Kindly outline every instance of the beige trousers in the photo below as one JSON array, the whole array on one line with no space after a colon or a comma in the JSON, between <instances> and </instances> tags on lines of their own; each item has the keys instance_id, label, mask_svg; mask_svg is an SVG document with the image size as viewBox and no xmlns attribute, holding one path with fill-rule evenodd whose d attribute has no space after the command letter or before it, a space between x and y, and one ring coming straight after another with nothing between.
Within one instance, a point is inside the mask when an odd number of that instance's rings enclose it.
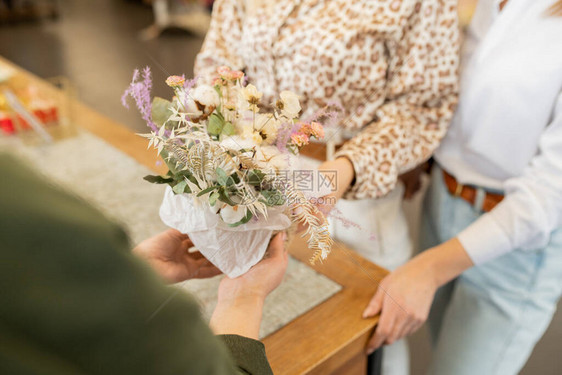
<instances>
[{"instance_id":1,"label":"beige trousers","mask_svg":"<svg viewBox=\"0 0 562 375\"><path fill-rule=\"evenodd\" d=\"M330 230L333 238L343 243L348 247L374 263L390 270L394 269L408 261L412 257L413 248L404 211L402 205L404 188L400 181L396 188L386 196L378 199L348 200L342 199L338 202L330 220ZM383 352L382 375L409 375L409 353L406 339L402 339L389 346L385 346ZM302 164L303 168L316 168L320 163L315 160L303 157ZM362 310L356 313L361 314Z\"/></svg>"},{"instance_id":2,"label":"beige trousers","mask_svg":"<svg viewBox=\"0 0 562 375\"><path fill-rule=\"evenodd\" d=\"M396 189L386 196L379 199L351 200L340 200L336 206L337 210L331 220L331 232L336 240L340 241L374 263L390 270L394 269L409 260L412 255L412 245L405 216L402 207L403 186L399 185ZM382 369L382 375L409 375L409 353L406 339L402 339L389 346L385 346L383 350ZM343 216L344 220L333 219L339 215ZM354 223L344 222L348 219Z\"/></svg>"}]
</instances>

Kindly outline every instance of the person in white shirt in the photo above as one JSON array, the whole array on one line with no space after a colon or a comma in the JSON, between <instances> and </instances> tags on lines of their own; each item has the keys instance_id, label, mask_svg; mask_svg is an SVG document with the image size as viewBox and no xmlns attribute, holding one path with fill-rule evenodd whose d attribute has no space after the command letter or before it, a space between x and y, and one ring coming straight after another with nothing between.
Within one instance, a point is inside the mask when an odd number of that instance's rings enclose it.
<instances>
[{"instance_id":1,"label":"person in white shirt","mask_svg":"<svg viewBox=\"0 0 562 375\"><path fill-rule=\"evenodd\" d=\"M425 251L394 271L382 281L379 289L364 312L364 318L381 313L380 322L368 345L368 352L416 331L429 316L429 324L435 346L435 351L430 374L517 374L524 365L536 343L549 325L562 291L562 0L480 0L469 28L463 55L463 67L459 105L448 133L435 155L436 165L432 172L432 182L425 201L422 233Z\"/></svg>"}]
</instances>

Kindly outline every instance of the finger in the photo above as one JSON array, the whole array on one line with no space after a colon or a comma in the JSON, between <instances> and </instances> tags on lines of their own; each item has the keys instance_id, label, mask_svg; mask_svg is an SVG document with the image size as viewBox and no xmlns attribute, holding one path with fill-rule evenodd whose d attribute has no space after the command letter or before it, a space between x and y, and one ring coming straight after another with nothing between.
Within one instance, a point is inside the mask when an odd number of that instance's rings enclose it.
<instances>
[{"instance_id":1,"label":"finger","mask_svg":"<svg viewBox=\"0 0 562 375\"><path fill-rule=\"evenodd\" d=\"M183 240L184 239L189 238L188 235L181 232L175 229L171 228L167 230L164 232L171 236L175 238Z\"/></svg>"},{"instance_id":2,"label":"finger","mask_svg":"<svg viewBox=\"0 0 562 375\"><path fill-rule=\"evenodd\" d=\"M410 335L417 331L416 326L417 328L418 323L414 320L410 320L407 324L405 324L402 330L399 335L399 339Z\"/></svg>"},{"instance_id":3,"label":"finger","mask_svg":"<svg viewBox=\"0 0 562 375\"><path fill-rule=\"evenodd\" d=\"M192 273L191 278L205 278L214 276L222 273L215 265L205 258L202 258L197 260L189 259L187 261L186 269L188 273Z\"/></svg>"},{"instance_id":4,"label":"finger","mask_svg":"<svg viewBox=\"0 0 562 375\"><path fill-rule=\"evenodd\" d=\"M271 241L268 248L269 256L271 258L284 258L285 246L284 240L286 235L284 232L280 232L275 236L274 237Z\"/></svg>"},{"instance_id":5,"label":"finger","mask_svg":"<svg viewBox=\"0 0 562 375\"><path fill-rule=\"evenodd\" d=\"M198 271L194 277L200 279L204 278L208 278L216 276L222 273L217 267L211 264L212 265L207 265L202 267L198 269Z\"/></svg>"},{"instance_id":6,"label":"finger","mask_svg":"<svg viewBox=\"0 0 562 375\"><path fill-rule=\"evenodd\" d=\"M189 252L185 255L188 257L195 260L206 259L203 254L198 251L192 251L194 252Z\"/></svg>"},{"instance_id":7,"label":"finger","mask_svg":"<svg viewBox=\"0 0 562 375\"><path fill-rule=\"evenodd\" d=\"M190 262L195 264L195 267L200 268L210 266L214 266L214 264L209 260L206 258L202 257L196 260L190 259Z\"/></svg>"},{"instance_id":8,"label":"finger","mask_svg":"<svg viewBox=\"0 0 562 375\"><path fill-rule=\"evenodd\" d=\"M415 321L412 327L408 333L406 334L408 335L412 334L419 330L423 325L426 322L422 321Z\"/></svg>"},{"instance_id":9,"label":"finger","mask_svg":"<svg viewBox=\"0 0 562 375\"><path fill-rule=\"evenodd\" d=\"M362 316L365 320L365 318L370 318L374 316L380 312L382 305L383 298L384 294L381 287L379 287L375 293L373 297L366 308L365 309Z\"/></svg>"},{"instance_id":10,"label":"finger","mask_svg":"<svg viewBox=\"0 0 562 375\"><path fill-rule=\"evenodd\" d=\"M391 310L383 308L379 322L375 330L374 334L371 338L367 346L367 354L371 354L385 342L392 329L394 322L395 317Z\"/></svg>"},{"instance_id":11,"label":"finger","mask_svg":"<svg viewBox=\"0 0 562 375\"><path fill-rule=\"evenodd\" d=\"M190 238L186 236L182 241L182 246L186 246L184 247L188 250L193 247L194 247L194 245Z\"/></svg>"},{"instance_id":12,"label":"finger","mask_svg":"<svg viewBox=\"0 0 562 375\"><path fill-rule=\"evenodd\" d=\"M391 345L398 340L403 337L405 328L410 322L404 312L398 314L390 333L386 339L385 342L386 345Z\"/></svg>"}]
</instances>

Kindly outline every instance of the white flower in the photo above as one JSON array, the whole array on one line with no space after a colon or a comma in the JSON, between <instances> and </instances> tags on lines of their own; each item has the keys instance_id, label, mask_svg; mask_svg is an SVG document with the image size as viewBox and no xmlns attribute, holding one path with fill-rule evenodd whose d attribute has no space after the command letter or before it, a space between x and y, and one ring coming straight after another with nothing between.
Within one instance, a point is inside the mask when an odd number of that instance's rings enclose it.
<instances>
[{"instance_id":1,"label":"white flower","mask_svg":"<svg viewBox=\"0 0 562 375\"><path fill-rule=\"evenodd\" d=\"M220 215L224 222L228 224L233 224L238 222L243 219L246 215L247 211L247 207L239 205L235 206L226 205L220 209Z\"/></svg>"},{"instance_id":2,"label":"white flower","mask_svg":"<svg viewBox=\"0 0 562 375\"><path fill-rule=\"evenodd\" d=\"M255 157L257 161L261 168L265 170L270 170L277 171L288 170L293 161L290 157L295 157L287 153L281 153L276 146L263 146L257 148Z\"/></svg>"},{"instance_id":3,"label":"white flower","mask_svg":"<svg viewBox=\"0 0 562 375\"><path fill-rule=\"evenodd\" d=\"M227 137L219 143L224 148L231 150L238 151L242 149L251 149L258 145L250 138L244 138L240 136L233 136Z\"/></svg>"},{"instance_id":4,"label":"white flower","mask_svg":"<svg viewBox=\"0 0 562 375\"><path fill-rule=\"evenodd\" d=\"M262 137L257 131L253 131L250 136L250 138L254 143L259 145L263 142L263 138Z\"/></svg>"},{"instance_id":5,"label":"white flower","mask_svg":"<svg viewBox=\"0 0 562 375\"><path fill-rule=\"evenodd\" d=\"M280 94L281 101L280 99L276 104L277 108L281 111L281 113L289 119L293 119L296 118L301 110L301 108L298 96L294 93L290 91L282 91Z\"/></svg>"},{"instance_id":6,"label":"white flower","mask_svg":"<svg viewBox=\"0 0 562 375\"><path fill-rule=\"evenodd\" d=\"M189 118L195 118L199 117L204 114L198 107L192 97L188 95L188 93L184 90L177 90L176 93L177 97L176 97L174 102L177 109L182 112L186 112Z\"/></svg>"},{"instance_id":7,"label":"white flower","mask_svg":"<svg viewBox=\"0 0 562 375\"><path fill-rule=\"evenodd\" d=\"M244 121L239 124L239 127L242 138L251 142L255 145L258 146L262 144L263 140L263 139L259 132L254 129L253 122L251 121Z\"/></svg>"},{"instance_id":8,"label":"white flower","mask_svg":"<svg viewBox=\"0 0 562 375\"><path fill-rule=\"evenodd\" d=\"M194 100L190 98L189 98L183 102L185 107L186 107L185 110L190 118L197 118L203 115L203 113L197 106Z\"/></svg>"},{"instance_id":9,"label":"white flower","mask_svg":"<svg viewBox=\"0 0 562 375\"><path fill-rule=\"evenodd\" d=\"M216 90L211 86L202 84L193 89L190 93L190 97L201 104L207 106L211 106L218 107L220 103L220 99L218 94Z\"/></svg>"},{"instance_id":10,"label":"white flower","mask_svg":"<svg viewBox=\"0 0 562 375\"><path fill-rule=\"evenodd\" d=\"M255 127L255 131L257 131L263 140L267 144L273 144L276 140L279 124L277 120L270 114L261 114L256 116Z\"/></svg>"},{"instance_id":11,"label":"white flower","mask_svg":"<svg viewBox=\"0 0 562 375\"><path fill-rule=\"evenodd\" d=\"M263 95L263 93L259 92L255 86L251 84L248 84L247 86L242 89L242 92L245 102L247 102L247 107L254 112L258 112L259 109L258 106Z\"/></svg>"}]
</instances>

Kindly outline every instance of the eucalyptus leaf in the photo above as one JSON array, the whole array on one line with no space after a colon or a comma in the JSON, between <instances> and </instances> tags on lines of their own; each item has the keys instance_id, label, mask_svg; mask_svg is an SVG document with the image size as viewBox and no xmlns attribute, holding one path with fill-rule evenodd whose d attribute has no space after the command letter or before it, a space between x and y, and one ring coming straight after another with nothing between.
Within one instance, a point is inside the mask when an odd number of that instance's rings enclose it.
<instances>
[{"instance_id":1,"label":"eucalyptus leaf","mask_svg":"<svg viewBox=\"0 0 562 375\"><path fill-rule=\"evenodd\" d=\"M237 205L236 203L231 200L226 191L223 187L218 190L219 194L219 200L231 206L233 206Z\"/></svg>"},{"instance_id":2,"label":"eucalyptus leaf","mask_svg":"<svg viewBox=\"0 0 562 375\"><path fill-rule=\"evenodd\" d=\"M235 172L229 176L229 178L227 182L227 186L230 186L234 184L238 184L240 181L240 179L237 173Z\"/></svg>"},{"instance_id":3,"label":"eucalyptus leaf","mask_svg":"<svg viewBox=\"0 0 562 375\"><path fill-rule=\"evenodd\" d=\"M259 186L262 182L265 175L264 173L259 170L255 169L249 172L247 178L248 183L253 186Z\"/></svg>"},{"instance_id":4,"label":"eucalyptus leaf","mask_svg":"<svg viewBox=\"0 0 562 375\"><path fill-rule=\"evenodd\" d=\"M223 117L215 112L208 118L207 130L209 134L217 136L221 134L223 129L224 124L225 122Z\"/></svg>"},{"instance_id":5,"label":"eucalyptus leaf","mask_svg":"<svg viewBox=\"0 0 562 375\"><path fill-rule=\"evenodd\" d=\"M198 186L198 184L197 179L192 175L190 174L185 177L192 183Z\"/></svg>"},{"instance_id":6,"label":"eucalyptus leaf","mask_svg":"<svg viewBox=\"0 0 562 375\"><path fill-rule=\"evenodd\" d=\"M223 127L222 130L222 134L225 135L230 136L235 134L235 129L234 125L230 122L226 122Z\"/></svg>"},{"instance_id":7,"label":"eucalyptus leaf","mask_svg":"<svg viewBox=\"0 0 562 375\"><path fill-rule=\"evenodd\" d=\"M151 183L160 184L164 184L169 183L174 181L174 179L170 177L166 177L157 175L146 175L148 176L144 176L143 179Z\"/></svg>"},{"instance_id":8,"label":"eucalyptus leaf","mask_svg":"<svg viewBox=\"0 0 562 375\"><path fill-rule=\"evenodd\" d=\"M164 124L173 113L170 108L173 104L169 101L160 97L155 97L152 102L151 110L152 116L152 121L159 127L163 126Z\"/></svg>"},{"instance_id":9,"label":"eucalyptus leaf","mask_svg":"<svg viewBox=\"0 0 562 375\"><path fill-rule=\"evenodd\" d=\"M247 210L247 212L244 218L237 222L232 224L228 224L229 227L236 227L246 223L249 222L249 221L253 216L252 212L249 210Z\"/></svg>"},{"instance_id":10,"label":"eucalyptus leaf","mask_svg":"<svg viewBox=\"0 0 562 375\"><path fill-rule=\"evenodd\" d=\"M264 197L265 199L264 203L268 205L269 206L275 206L282 205L285 203L285 199L282 193L278 190L264 190L260 192Z\"/></svg>"},{"instance_id":11,"label":"eucalyptus leaf","mask_svg":"<svg viewBox=\"0 0 562 375\"><path fill-rule=\"evenodd\" d=\"M218 188L220 186L215 185L210 187L209 187L199 192L197 195L199 197L214 190Z\"/></svg>"},{"instance_id":12,"label":"eucalyptus leaf","mask_svg":"<svg viewBox=\"0 0 562 375\"><path fill-rule=\"evenodd\" d=\"M222 186L226 186L229 178L226 173L222 168L218 167L217 167L216 171L217 177L217 182Z\"/></svg>"},{"instance_id":13,"label":"eucalyptus leaf","mask_svg":"<svg viewBox=\"0 0 562 375\"><path fill-rule=\"evenodd\" d=\"M214 206L216 202L220 195L217 191L214 191L214 192L210 194L209 199L209 204L212 206Z\"/></svg>"},{"instance_id":14,"label":"eucalyptus leaf","mask_svg":"<svg viewBox=\"0 0 562 375\"><path fill-rule=\"evenodd\" d=\"M171 189L177 194L182 194L187 186L187 182L185 180L183 180L179 182Z\"/></svg>"},{"instance_id":15,"label":"eucalyptus leaf","mask_svg":"<svg viewBox=\"0 0 562 375\"><path fill-rule=\"evenodd\" d=\"M180 172L177 167L176 169L176 164L175 162L170 156L167 150L163 148L159 153L170 171L172 175L176 175L180 173Z\"/></svg>"}]
</instances>

